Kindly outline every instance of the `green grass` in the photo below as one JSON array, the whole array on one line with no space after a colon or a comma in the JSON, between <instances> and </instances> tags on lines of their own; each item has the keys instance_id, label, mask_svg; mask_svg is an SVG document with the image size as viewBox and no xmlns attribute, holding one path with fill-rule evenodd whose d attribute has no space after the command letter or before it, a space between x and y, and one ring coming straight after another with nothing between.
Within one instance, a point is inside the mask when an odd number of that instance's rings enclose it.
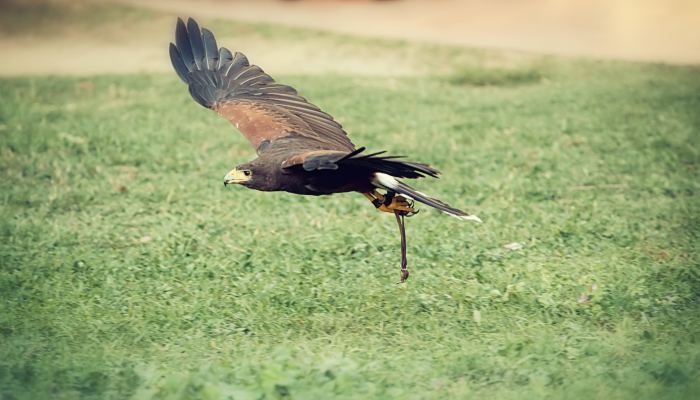
<instances>
[{"instance_id":1,"label":"green grass","mask_svg":"<svg viewBox=\"0 0 700 400\"><path fill-rule=\"evenodd\" d=\"M195 104L175 75L98 76L81 78L36 77L0 80L0 397L9 399L64 398L206 399L343 398L693 398L700 390L700 274L698 248L700 237L700 72L699 68L547 58L530 67L537 78L518 85L501 73L455 61L451 69L500 78L485 86L452 81L440 75L393 79L352 76L284 76L278 77L342 121L356 143L430 163L443 170L443 179L415 182L415 186L484 218L484 225L466 224L427 208L408 222L410 282L398 286L399 239L393 217L379 213L359 194L317 198L222 187L221 180L230 167L253 158L255 153L227 122ZM511 242L522 243L521 251L504 249ZM459 53L457 49L435 49L438 54Z\"/></svg>"},{"instance_id":2,"label":"green grass","mask_svg":"<svg viewBox=\"0 0 700 400\"><path fill-rule=\"evenodd\" d=\"M475 86L507 86L529 84L536 83L542 80L542 72L536 69L530 68L513 69L473 67L459 70L450 77L449 82L456 85Z\"/></svg>"}]
</instances>

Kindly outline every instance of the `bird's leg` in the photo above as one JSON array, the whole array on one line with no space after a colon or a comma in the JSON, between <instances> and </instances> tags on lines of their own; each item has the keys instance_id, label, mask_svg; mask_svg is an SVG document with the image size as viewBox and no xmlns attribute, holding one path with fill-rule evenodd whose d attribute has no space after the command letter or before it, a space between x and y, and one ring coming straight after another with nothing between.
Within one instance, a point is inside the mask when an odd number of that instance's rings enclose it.
<instances>
[{"instance_id":1,"label":"bird's leg","mask_svg":"<svg viewBox=\"0 0 700 400\"><path fill-rule=\"evenodd\" d=\"M405 198L392 191L387 192L386 197L375 190L371 192L363 193L375 206L379 210L387 212L391 212L395 215L400 232L401 238L401 264L400 283L405 282L409 276L407 265L406 248L407 250L404 216L410 216L418 212L413 208L412 204Z\"/></svg>"},{"instance_id":2,"label":"bird's leg","mask_svg":"<svg viewBox=\"0 0 700 400\"><path fill-rule=\"evenodd\" d=\"M386 195L384 197L384 201L383 199L382 205L387 206L391 205L391 204L394 200L396 196L396 192L391 191L387 191Z\"/></svg>"},{"instance_id":3,"label":"bird's leg","mask_svg":"<svg viewBox=\"0 0 700 400\"><path fill-rule=\"evenodd\" d=\"M404 214L400 211L394 211L395 216L399 227L401 238L401 264L400 283L404 282L408 279L409 275L407 268L406 247L407 249L406 240L405 228L404 219Z\"/></svg>"},{"instance_id":4,"label":"bird's leg","mask_svg":"<svg viewBox=\"0 0 700 400\"><path fill-rule=\"evenodd\" d=\"M363 193L373 204L377 209L384 212L393 213L397 211L402 215L406 215L410 216L418 212L413 208L413 204L404 197L390 190L386 195L381 195L378 191L374 190L371 192Z\"/></svg>"},{"instance_id":5,"label":"bird's leg","mask_svg":"<svg viewBox=\"0 0 700 400\"><path fill-rule=\"evenodd\" d=\"M385 197L375 190L371 191L373 192L369 192L363 193L364 196L372 202L375 207L376 208L380 208L383 204Z\"/></svg>"},{"instance_id":6,"label":"bird's leg","mask_svg":"<svg viewBox=\"0 0 700 400\"><path fill-rule=\"evenodd\" d=\"M418 212L413 206L413 202L402 196L393 191L388 191L384 198L383 204L379 207L380 211L397 213L398 211L401 216L412 216Z\"/></svg>"}]
</instances>

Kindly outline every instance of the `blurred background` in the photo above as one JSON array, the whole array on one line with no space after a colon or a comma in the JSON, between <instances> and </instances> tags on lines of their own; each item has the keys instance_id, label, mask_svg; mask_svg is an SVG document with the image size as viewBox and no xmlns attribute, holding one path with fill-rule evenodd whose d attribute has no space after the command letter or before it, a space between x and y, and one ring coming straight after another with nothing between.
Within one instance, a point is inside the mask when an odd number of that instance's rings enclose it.
<instances>
[{"instance_id":1,"label":"blurred background","mask_svg":"<svg viewBox=\"0 0 700 400\"><path fill-rule=\"evenodd\" d=\"M700 68L700 0L598 0L190 1L0 0L0 399L464 399L693 399L700 393ZM436 166L444 179L415 181L416 187L483 218L483 225L467 225L425 207L408 227L410 284L398 286L399 237L393 217L379 212L360 194L320 197L267 193L221 185L224 174L256 153L227 121L195 103L172 69L168 55L177 17L191 16L215 33L220 45L244 53L279 82L290 85L345 126L354 143Z\"/></svg>"},{"instance_id":2,"label":"blurred background","mask_svg":"<svg viewBox=\"0 0 700 400\"><path fill-rule=\"evenodd\" d=\"M59 0L49 1L23 0L1 0L0 50L4 55L0 75L56 73L73 74L116 72L164 71L171 68L163 54L163 45L172 39L172 18L154 18L138 21L126 18L119 24L112 23L98 29L102 33L86 35L72 23L62 27L60 7L71 13L84 9L86 23L99 24L103 18L95 9L95 5L117 2L166 14L310 28L325 32L348 33L356 36L386 38L465 47L502 49L517 58L520 51L541 53L684 64L700 64L700 2L692 0L533 0L519 1L503 0L487 2L468 0L292 0L154 0L147 2L135 0ZM296 73L328 72L409 74L417 71L391 55L378 55L372 60L326 48L313 38L291 40L284 43L265 41L265 52L259 51L260 39L238 36L237 49L246 48L256 56L256 61L274 71ZM44 8L46 24L36 21L36 13ZM313 56L314 65L304 61Z\"/></svg>"}]
</instances>

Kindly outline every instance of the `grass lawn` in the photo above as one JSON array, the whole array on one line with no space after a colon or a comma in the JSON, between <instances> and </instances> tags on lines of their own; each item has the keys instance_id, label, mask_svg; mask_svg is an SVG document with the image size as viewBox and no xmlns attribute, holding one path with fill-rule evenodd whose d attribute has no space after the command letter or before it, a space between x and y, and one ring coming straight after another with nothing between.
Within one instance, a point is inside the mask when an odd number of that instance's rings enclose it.
<instances>
[{"instance_id":1,"label":"grass lawn","mask_svg":"<svg viewBox=\"0 0 700 400\"><path fill-rule=\"evenodd\" d=\"M338 118L356 144L409 156L442 169L443 179L414 182L416 187L482 217L484 225L464 223L427 208L408 222L410 281L398 286L399 240L393 216L377 212L360 194L307 197L223 187L221 178L231 167L256 156L247 143L226 121L195 104L175 74L4 78L0 88L0 399L79 398L189 399L468 398L502 399L545 398L696 398L700 390L700 68L542 57L512 68L492 68L478 62L486 52L416 45L428 63L440 63L441 73L399 77L324 74L275 76ZM413 55L412 44L341 38L355 46L398 47ZM276 27L250 25L274 39ZM503 247L514 241L524 246L516 252Z\"/></svg>"}]
</instances>

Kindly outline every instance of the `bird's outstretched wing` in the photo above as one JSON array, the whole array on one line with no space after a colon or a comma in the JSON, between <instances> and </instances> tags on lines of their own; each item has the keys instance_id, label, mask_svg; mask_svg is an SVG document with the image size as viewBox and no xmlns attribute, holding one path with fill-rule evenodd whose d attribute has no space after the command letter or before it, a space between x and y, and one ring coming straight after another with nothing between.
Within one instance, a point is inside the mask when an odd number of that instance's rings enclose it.
<instances>
[{"instance_id":1,"label":"bird's outstretched wing","mask_svg":"<svg viewBox=\"0 0 700 400\"><path fill-rule=\"evenodd\" d=\"M256 149L265 142L292 135L312 139L315 148L345 151L352 151L354 146L340 125L330 116L297 94L296 90L289 86L278 84L258 66L250 65L245 55L236 51L235 55L225 48L218 48L213 34L207 29L200 29L196 21L190 18L186 24L179 18L176 29L176 44L170 43L170 58L179 77L188 84L190 94L200 104L217 112L234 124Z\"/></svg>"},{"instance_id":2,"label":"bird's outstretched wing","mask_svg":"<svg viewBox=\"0 0 700 400\"><path fill-rule=\"evenodd\" d=\"M390 156L383 156L383 152L368 154L361 154L366 149L362 147L352 152L343 152L328 150L313 150L295 154L282 163L282 168L287 169L301 168L308 172L326 170L337 170L346 166L358 170L358 169L375 172L381 172L395 177L417 179L425 176L438 177L439 171L425 164L407 161L397 160L402 157Z\"/></svg>"},{"instance_id":3,"label":"bird's outstretched wing","mask_svg":"<svg viewBox=\"0 0 700 400\"><path fill-rule=\"evenodd\" d=\"M393 156L385 155L385 152L365 153L365 146L351 151L329 150L314 145L312 139L301 140L298 136L293 135L273 141L262 150L261 157L269 157L273 159L285 159L281 164L281 168L287 171L295 170L309 172L335 170L342 171L347 168L354 171L381 172L399 178L409 178L413 179L427 176L438 177L439 171L425 164L401 160L402 156Z\"/></svg>"}]
</instances>

